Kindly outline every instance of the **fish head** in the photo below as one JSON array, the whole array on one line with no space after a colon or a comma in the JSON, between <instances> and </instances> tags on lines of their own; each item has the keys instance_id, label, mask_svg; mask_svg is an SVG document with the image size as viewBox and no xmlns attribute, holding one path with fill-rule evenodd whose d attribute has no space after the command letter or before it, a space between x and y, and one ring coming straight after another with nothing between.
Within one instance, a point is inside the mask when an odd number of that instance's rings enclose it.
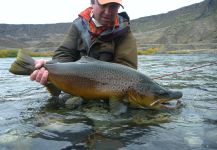
<instances>
[{"instance_id":1,"label":"fish head","mask_svg":"<svg viewBox=\"0 0 217 150\"><path fill-rule=\"evenodd\" d=\"M181 98L183 94L179 91L173 91L162 87L156 83L144 87L143 85L143 89L140 88L140 90L133 90L130 92L129 93L129 102L140 107L147 107L153 109L172 109L176 108L180 105L180 101L177 101L177 102L176 106L172 106L165 104L168 102L173 100L177 100Z\"/></svg>"},{"instance_id":2,"label":"fish head","mask_svg":"<svg viewBox=\"0 0 217 150\"><path fill-rule=\"evenodd\" d=\"M149 104L149 107L156 109L169 108L176 108L178 107L180 103L179 102L181 101L177 101L177 102L176 106L173 106L167 105L167 102L174 100L177 100L181 98L183 94L181 93L183 92L178 91L174 91L167 89L165 89L161 90L163 89L160 90L155 92L154 94L154 98L153 102Z\"/></svg>"}]
</instances>

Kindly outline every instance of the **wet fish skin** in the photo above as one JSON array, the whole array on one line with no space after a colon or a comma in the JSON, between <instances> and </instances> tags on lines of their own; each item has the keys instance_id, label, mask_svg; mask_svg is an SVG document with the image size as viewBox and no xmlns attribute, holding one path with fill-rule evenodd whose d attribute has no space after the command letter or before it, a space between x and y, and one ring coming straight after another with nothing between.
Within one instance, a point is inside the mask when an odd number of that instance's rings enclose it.
<instances>
[{"instance_id":1,"label":"wet fish skin","mask_svg":"<svg viewBox=\"0 0 217 150\"><path fill-rule=\"evenodd\" d=\"M83 97L85 99L122 99L127 97L130 103L141 107L160 108L170 108L162 104L163 103L171 100L178 99L182 97L182 93L178 91L173 91L165 88L161 86L151 79L145 75L129 67L119 64L99 61L89 57L82 57L79 61L75 62L59 63L48 63L43 66L49 71L48 81L54 85L50 90L52 94L56 94L52 88L57 87L55 88L71 94L77 96ZM11 66L9 71L12 73L22 75L27 75L31 74L34 70L34 60L25 52L22 49L18 54L17 59Z\"/></svg>"}]
</instances>

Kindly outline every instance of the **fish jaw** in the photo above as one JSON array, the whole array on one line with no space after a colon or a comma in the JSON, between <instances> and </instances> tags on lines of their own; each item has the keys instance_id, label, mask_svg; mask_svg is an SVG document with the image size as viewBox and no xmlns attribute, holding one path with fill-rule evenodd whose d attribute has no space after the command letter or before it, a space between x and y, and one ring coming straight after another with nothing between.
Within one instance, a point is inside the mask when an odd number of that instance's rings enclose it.
<instances>
[{"instance_id":1,"label":"fish jaw","mask_svg":"<svg viewBox=\"0 0 217 150\"><path fill-rule=\"evenodd\" d=\"M142 108L150 108L152 109L154 105L153 106L151 105L156 103L154 102L157 102L157 99L155 99L154 95L149 93L142 94L134 90L130 90L132 91L128 91L128 99L130 104L137 107Z\"/></svg>"},{"instance_id":2,"label":"fish jaw","mask_svg":"<svg viewBox=\"0 0 217 150\"><path fill-rule=\"evenodd\" d=\"M150 104L150 107L157 109L175 109L181 106L181 101L177 99L179 99L183 96L182 92L178 91L174 91L168 90L167 92L161 95L156 96L158 97L157 100ZM166 104L168 102L173 100L177 100L177 102L175 106L171 106Z\"/></svg>"},{"instance_id":3,"label":"fish jaw","mask_svg":"<svg viewBox=\"0 0 217 150\"><path fill-rule=\"evenodd\" d=\"M174 100L176 100L182 97L182 92L176 91L170 91L169 89L168 93L159 95L155 93L156 94L151 93L147 94L140 94L134 91L129 92L128 94L129 98L129 102L135 106L142 108L146 108L145 107L152 109L174 109L178 108L181 104L182 103L178 100L175 106L166 105L165 103Z\"/></svg>"}]
</instances>

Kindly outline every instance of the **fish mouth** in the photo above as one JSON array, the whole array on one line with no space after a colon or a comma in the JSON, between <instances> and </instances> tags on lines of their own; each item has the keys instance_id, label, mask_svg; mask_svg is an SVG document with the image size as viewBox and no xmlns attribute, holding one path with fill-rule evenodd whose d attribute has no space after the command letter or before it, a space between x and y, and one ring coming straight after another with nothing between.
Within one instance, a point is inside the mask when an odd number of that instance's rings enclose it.
<instances>
[{"instance_id":1,"label":"fish mouth","mask_svg":"<svg viewBox=\"0 0 217 150\"><path fill-rule=\"evenodd\" d=\"M167 102L169 101L165 102L160 102L163 100L158 100L150 104L150 107L154 108L167 109L175 109L180 107L181 105L182 107L182 102L180 100L176 100L176 104L175 105L171 105L170 103ZM165 101L164 99L163 101Z\"/></svg>"},{"instance_id":2,"label":"fish mouth","mask_svg":"<svg viewBox=\"0 0 217 150\"><path fill-rule=\"evenodd\" d=\"M174 92L170 92L167 96L162 97L158 99L152 103L151 102L150 107L157 108L163 108L170 109L174 109L180 106L181 105L181 101L179 99L183 96L182 92L178 91L172 91ZM177 101L174 107L174 104L173 106L169 103L167 102L171 101L175 101L175 100Z\"/></svg>"}]
</instances>

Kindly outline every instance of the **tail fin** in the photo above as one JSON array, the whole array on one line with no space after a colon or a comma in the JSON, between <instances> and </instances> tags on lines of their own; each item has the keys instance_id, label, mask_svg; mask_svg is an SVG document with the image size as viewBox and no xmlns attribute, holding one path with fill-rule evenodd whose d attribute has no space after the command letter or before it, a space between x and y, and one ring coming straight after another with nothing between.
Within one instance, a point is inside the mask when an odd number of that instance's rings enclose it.
<instances>
[{"instance_id":1,"label":"tail fin","mask_svg":"<svg viewBox=\"0 0 217 150\"><path fill-rule=\"evenodd\" d=\"M32 57L31 58L25 50L20 50L17 55L17 56L16 60L12 63L10 68L9 71L14 74L19 75L30 75L35 69L35 61ZM46 84L45 86L51 94L53 96L59 96L61 92L60 90L51 83Z\"/></svg>"},{"instance_id":2,"label":"tail fin","mask_svg":"<svg viewBox=\"0 0 217 150\"><path fill-rule=\"evenodd\" d=\"M21 49L18 53L17 56L16 60L12 63L10 68L9 71L14 74L19 75L29 75L34 71L35 67L35 60L28 55L27 52Z\"/></svg>"}]
</instances>

